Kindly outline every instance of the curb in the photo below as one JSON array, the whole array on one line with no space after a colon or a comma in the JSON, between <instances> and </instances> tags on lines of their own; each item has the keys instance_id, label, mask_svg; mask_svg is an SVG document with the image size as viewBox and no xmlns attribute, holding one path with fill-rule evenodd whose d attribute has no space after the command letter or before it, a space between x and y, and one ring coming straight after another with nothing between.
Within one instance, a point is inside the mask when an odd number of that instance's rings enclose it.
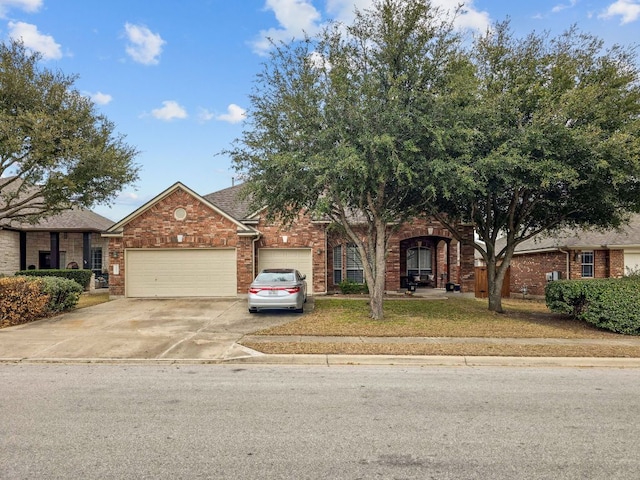
<instances>
[{"instance_id":1,"label":"curb","mask_svg":"<svg viewBox=\"0 0 640 480\"><path fill-rule=\"evenodd\" d=\"M242 364L247 365L336 366L389 366L452 367L554 367L577 368L619 368L640 369L640 358L584 357L521 357L427 356L358 355L297 354L275 355L258 354L232 358L210 359L165 359L121 358L0 358L0 364L40 365L45 364L91 364L114 365L193 365L201 364L220 365Z\"/></svg>"}]
</instances>

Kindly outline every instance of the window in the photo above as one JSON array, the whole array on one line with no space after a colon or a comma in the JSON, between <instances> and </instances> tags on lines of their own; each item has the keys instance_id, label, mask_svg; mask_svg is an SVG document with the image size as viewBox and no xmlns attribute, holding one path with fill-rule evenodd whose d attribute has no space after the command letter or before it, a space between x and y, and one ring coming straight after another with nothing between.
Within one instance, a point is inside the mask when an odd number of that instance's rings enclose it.
<instances>
[{"instance_id":1,"label":"window","mask_svg":"<svg viewBox=\"0 0 640 480\"><path fill-rule=\"evenodd\" d=\"M103 264L102 247L91 247L91 269L96 272L102 273Z\"/></svg>"},{"instance_id":2,"label":"window","mask_svg":"<svg viewBox=\"0 0 640 480\"><path fill-rule=\"evenodd\" d=\"M342 281L342 245L339 245L333 248L333 281L334 285L339 285Z\"/></svg>"},{"instance_id":3,"label":"window","mask_svg":"<svg viewBox=\"0 0 640 480\"><path fill-rule=\"evenodd\" d=\"M425 276L432 273L432 267L431 250L424 247L415 247L407 250L407 275L415 277Z\"/></svg>"},{"instance_id":4,"label":"window","mask_svg":"<svg viewBox=\"0 0 640 480\"><path fill-rule=\"evenodd\" d=\"M580 275L584 278L594 278L594 251L583 251L582 254L582 266L581 264L582 275Z\"/></svg>"},{"instance_id":5,"label":"window","mask_svg":"<svg viewBox=\"0 0 640 480\"><path fill-rule=\"evenodd\" d=\"M364 283L363 267L362 263L361 258L356 245L352 244L348 244L346 252L347 256L346 261L346 276L347 280L357 283Z\"/></svg>"}]
</instances>

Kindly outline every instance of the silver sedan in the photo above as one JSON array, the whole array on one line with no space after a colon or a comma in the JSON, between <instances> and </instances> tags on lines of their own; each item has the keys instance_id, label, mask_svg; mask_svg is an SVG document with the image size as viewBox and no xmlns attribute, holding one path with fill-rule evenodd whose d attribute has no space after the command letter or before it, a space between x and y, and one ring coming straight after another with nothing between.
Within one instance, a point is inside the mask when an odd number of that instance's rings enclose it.
<instances>
[{"instance_id":1,"label":"silver sedan","mask_svg":"<svg viewBox=\"0 0 640 480\"><path fill-rule=\"evenodd\" d=\"M261 271L249 288L248 297L248 307L250 313L254 313L261 309L292 309L299 313L303 313L303 305L307 300L307 285L305 280L306 276L300 273L298 270L289 268L280 268L276 269L266 269Z\"/></svg>"}]
</instances>

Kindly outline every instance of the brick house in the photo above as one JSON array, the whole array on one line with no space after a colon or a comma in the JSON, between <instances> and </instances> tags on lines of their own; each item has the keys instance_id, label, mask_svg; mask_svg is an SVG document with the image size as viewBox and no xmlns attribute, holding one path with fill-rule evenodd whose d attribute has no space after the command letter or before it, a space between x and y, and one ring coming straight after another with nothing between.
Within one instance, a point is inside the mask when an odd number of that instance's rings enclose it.
<instances>
[{"instance_id":1,"label":"brick house","mask_svg":"<svg viewBox=\"0 0 640 480\"><path fill-rule=\"evenodd\" d=\"M178 182L109 228L102 236L109 239L110 291L111 296L144 297L235 296L245 294L256 273L265 267L294 267L306 275L310 294L325 294L337 291L339 282L347 279L363 283L362 266L355 248L328 226L329 222L301 213L293 227L267 222L265 211L251 211L248 202L239 198L240 185L202 196ZM473 291L474 281L473 249L459 244L443 226L432 219L424 218L401 226L393 236L387 262L386 291L402 290L409 278L417 280L424 287L443 287L446 282L460 283L462 291ZM460 226L462 234L473 237L472 226Z\"/></svg>"},{"instance_id":2,"label":"brick house","mask_svg":"<svg viewBox=\"0 0 640 480\"><path fill-rule=\"evenodd\" d=\"M114 222L92 211L80 209L73 209L41 220L35 223L7 221L0 225L0 275L13 275L17 270L66 268L71 266L90 269L98 276L108 271L109 266L107 253L108 241L101 237L101 233L110 227Z\"/></svg>"},{"instance_id":3,"label":"brick house","mask_svg":"<svg viewBox=\"0 0 640 480\"><path fill-rule=\"evenodd\" d=\"M640 270L640 215L634 215L628 225L619 230L604 231L566 230L552 236L538 236L520 244L517 248L511 262L510 289L512 294L521 293L525 285L530 295L544 295L545 284L552 279L579 279L619 277Z\"/></svg>"}]
</instances>

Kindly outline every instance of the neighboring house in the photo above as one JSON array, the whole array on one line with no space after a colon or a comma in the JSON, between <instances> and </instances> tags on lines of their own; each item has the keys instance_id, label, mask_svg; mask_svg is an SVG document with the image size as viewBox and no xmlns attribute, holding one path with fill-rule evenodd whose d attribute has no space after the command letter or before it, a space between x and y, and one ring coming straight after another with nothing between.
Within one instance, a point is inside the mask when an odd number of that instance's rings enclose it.
<instances>
[{"instance_id":1,"label":"neighboring house","mask_svg":"<svg viewBox=\"0 0 640 480\"><path fill-rule=\"evenodd\" d=\"M310 294L325 294L337 291L339 282L346 280L364 283L361 261L355 247L335 232L327 221L318 220L302 213L293 227L267 222L265 211L250 211L248 202L239 198L240 185L202 196L178 182L113 226L102 235L109 239L110 273L110 295L133 297L187 297L192 296L215 297L245 295L252 280L260 269L279 266L296 268L306 275ZM449 281L460 284L463 291L473 291L474 280L473 249L459 244L437 221L425 218L401 226L393 236L387 262L386 291L396 291L405 288L409 279L418 281L422 286L442 287ZM462 233L470 238L473 234L472 226L460 226Z\"/></svg>"},{"instance_id":2,"label":"neighboring house","mask_svg":"<svg viewBox=\"0 0 640 480\"><path fill-rule=\"evenodd\" d=\"M568 279L620 277L632 272L640 271L640 215L634 215L629 224L620 229L603 232L584 230L568 230L552 235L541 235L524 242L517 247L511 262L510 289L512 294L521 294L524 287L528 293L534 295L544 295L544 289L547 282L553 279Z\"/></svg>"},{"instance_id":3,"label":"neighboring house","mask_svg":"<svg viewBox=\"0 0 640 480\"><path fill-rule=\"evenodd\" d=\"M114 222L89 210L73 209L41 220L36 223L10 221L0 222L0 274L13 275L17 270L34 269L48 269L74 267L91 269L98 275L108 271L109 266L107 254L108 240L101 237L100 233L109 228Z\"/></svg>"}]
</instances>

